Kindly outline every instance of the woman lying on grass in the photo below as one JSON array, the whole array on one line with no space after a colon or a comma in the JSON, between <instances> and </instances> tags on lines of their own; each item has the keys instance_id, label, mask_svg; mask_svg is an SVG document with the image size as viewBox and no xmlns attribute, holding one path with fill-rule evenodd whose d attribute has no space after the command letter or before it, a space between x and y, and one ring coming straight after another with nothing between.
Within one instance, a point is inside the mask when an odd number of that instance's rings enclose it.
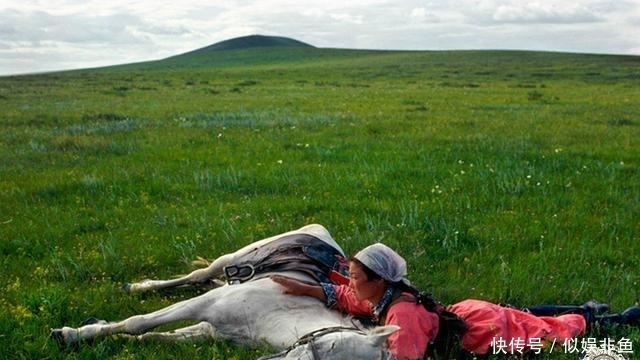
<instances>
[{"instance_id":1,"label":"woman lying on grass","mask_svg":"<svg viewBox=\"0 0 640 360\"><path fill-rule=\"evenodd\" d=\"M380 242L363 249L352 258L349 265L349 285L326 284L312 285L282 276L272 276L273 280L282 285L284 293L317 297L329 306L357 317L364 317L376 325L397 325L401 329L388 338L388 348L396 359L419 359L428 354L444 355L455 341L459 341L462 347L473 354L482 355L494 352L512 352L535 351L550 343L561 344L565 341L585 334L590 325L597 323L616 323L640 326L640 307L634 306L620 314L599 315L608 310L608 306L594 302L579 306L541 306L521 310L478 300L469 299L447 307L440 305L427 293L420 292L406 280L406 261L393 250ZM513 341L518 341L518 347L513 346Z\"/></svg>"}]
</instances>

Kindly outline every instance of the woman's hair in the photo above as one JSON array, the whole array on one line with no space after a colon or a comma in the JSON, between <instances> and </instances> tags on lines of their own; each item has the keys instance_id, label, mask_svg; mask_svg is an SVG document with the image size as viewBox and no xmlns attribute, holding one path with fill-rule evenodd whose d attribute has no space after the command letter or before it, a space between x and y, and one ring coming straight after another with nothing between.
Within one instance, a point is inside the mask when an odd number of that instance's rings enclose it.
<instances>
[{"instance_id":1,"label":"woman's hair","mask_svg":"<svg viewBox=\"0 0 640 360\"><path fill-rule=\"evenodd\" d=\"M351 256L350 261L356 263L360 267L361 267L363 271L367 277L367 280L372 281L382 279L382 277L368 267L359 260Z\"/></svg>"},{"instance_id":2,"label":"woman's hair","mask_svg":"<svg viewBox=\"0 0 640 360\"><path fill-rule=\"evenodd\" d=\"M449 358L451 352L455 346L459 346L462 337L468 328L464 320L454 313L448 310L434 298L432 294L428 292L420 291L416 288L403 282L399 282L392 285L402 292L407 292L412 294L416 298L416 303L420 304L428 311L437 314L439 319L439 329L436 337L433 341L433 346L429 347L430 351L434 351L437 355L445 358Z\"/></svg>"},{"instance_id":3,"label":"woman's hair","mask_svg":"<svg viewBox=\"0 0 640 360\"><path fill-rule=\"evenodd\" d=\"M454 346L458 344L462 336L467 331L467 326L463 319L452 312L446 310L444 306L435 299L431 293L418 290L417 288L402 281L394 283L389 283L400 292L408 293L414 296L416 303L421 305L428 311L437 314L439 319L439 330L437 335L433 342L433 346L429 348L434 351L440 356L447 356ZM350 260L360 265L368 280L372 281L382 279L382 277L369 268L360 261L354 258Z\"/></svg>"}]
</instances>

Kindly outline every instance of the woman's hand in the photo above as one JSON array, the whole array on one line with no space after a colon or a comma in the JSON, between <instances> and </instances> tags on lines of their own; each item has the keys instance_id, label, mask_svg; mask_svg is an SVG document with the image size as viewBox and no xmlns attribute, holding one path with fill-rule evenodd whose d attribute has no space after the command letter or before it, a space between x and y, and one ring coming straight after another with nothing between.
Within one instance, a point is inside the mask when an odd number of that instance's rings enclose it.
<instances>
[{"instance_id":1,"label":"woman's hand","mask_svg":"<svg viewBox=\"0 0 640 360\"><path fill-rule=\"evenodd\" d=\"M269 277L275 282L279 284L283 287L283 293L287 294L298 295L305 295L303 292L303 287L307 285L295 279L288 277L280 275L273 275Z\"/></svg>"},{"instance_id":2,"label":"woman's hand","mask_svg":"<svg viewBox=\"0 0 640 360\"><path fill-rule=\"evenodd\" d=\"M319 299L324 301L325 297L324 292L321 287L317 285L313 285L288 277L280 275L273 275L269 277L275 282L279 284L283 287L283 294L302 295L311 296Z\"/></svg>"}]
</instances>

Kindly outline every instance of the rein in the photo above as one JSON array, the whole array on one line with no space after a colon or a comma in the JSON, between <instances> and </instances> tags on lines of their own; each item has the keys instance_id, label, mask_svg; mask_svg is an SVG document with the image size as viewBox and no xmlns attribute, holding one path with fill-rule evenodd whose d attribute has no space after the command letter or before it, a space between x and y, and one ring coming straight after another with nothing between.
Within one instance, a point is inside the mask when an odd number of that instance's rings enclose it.
<instances>
[{"instance_id":1,"label":"rein","mask_svg":"<svg viewBox=\"0 0 640 360\"><path fill-rule=\"evenodd\" d=\"M332 333L346 331L352 331L361 334L365 334L365 331L354 327L340 326L333 326L314 330L302 336L294 343L284 350L278 353L262 357L258 360L264 360L282 358L297 347L308 344L311 349L313 360L320 360L322 359L315 344L315 340L320 337ZM381 349L381 355L380 359L385 359L384 354L385 354L383 349Z\"/></svg>"},{"instance_id":2,"label":"rein","mask_svg":"<svg viewBox=\"0 0 640 360\"><path fill-rule=\"evenodd\" d=\"M305 335L300 338L293 344L289 347L289 351L298 346L308 344L311 346L312 355L314 360L318 360L321 359L318 353L315 344L316 337L320 337L331 333L345 331L355 331L359 333L364 333L359 329L340 326L334 326L336 327L331 327L315 330Z\"/></svg>"}]
</instances>

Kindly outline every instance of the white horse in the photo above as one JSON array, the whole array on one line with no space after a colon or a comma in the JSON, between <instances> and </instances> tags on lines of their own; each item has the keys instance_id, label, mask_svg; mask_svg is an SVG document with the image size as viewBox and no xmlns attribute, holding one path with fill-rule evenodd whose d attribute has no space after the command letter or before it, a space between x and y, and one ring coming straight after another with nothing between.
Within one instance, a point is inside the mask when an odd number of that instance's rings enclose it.
<instances>
[{"instance_id":1,"label":"white horse","mask_svg":"<svg viewBox=\"0 0 640 360\"><path fill-rule=\"evenodd\" d=\"M66 327L52 330L51 335L62 345L74 344L88 339L117 334L134 337L139 340L151 340L190 341L214 338L226 339L242 345L256 346L264 341L282 352L263 359L341 359L349 357L353 359L386 359L391 357L385 349L386 338L399 329L393 325L366 330L357 327L353 319L329 308L315 298L283 294L281 287L268 277L276 273L310 282L328 280L338 257L344 257L344 252L322 225L312 224L299 229L257 241L233 253L220 256L206 268L198 269L183 277L170 280L150 280L124 285L126 292L143 292L185 285L199 284L213 281L217 287L201 295L145 315L136 315L117 322L96 321L78 328ZM182 320L195 321L194 325L167 332L150 332L154 327ZM228 278L226 282L216 280L224 275Z\"/></svg>"}]
</instances>

